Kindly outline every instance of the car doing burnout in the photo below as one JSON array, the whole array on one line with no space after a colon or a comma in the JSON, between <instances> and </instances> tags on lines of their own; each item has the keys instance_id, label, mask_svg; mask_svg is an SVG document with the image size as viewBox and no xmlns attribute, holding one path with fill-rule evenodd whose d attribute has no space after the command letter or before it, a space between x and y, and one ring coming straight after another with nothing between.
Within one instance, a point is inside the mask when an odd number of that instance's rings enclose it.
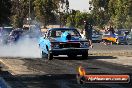
<instances>
[{"instance_id":1,"label":"car doing burnout","mask_svg":"<svg viewBox=\"0 0 132 88\"><path fill-rule=\"evenodd\" d=\"M42 57L45 57L46 56L48 60L49 60L53 59L53 56L64 55L68 55L68 57L72 57L72 58L77 56L78 55L82 55L83 58L87 58L88 56L88 51L89 47L88 42L86 39L83 39L77 30L78 29L70 28L51 28L50 30L49 28L43 37L40 37L39 42L39 46L41 50Z\"/></svg>"}]
</instances>

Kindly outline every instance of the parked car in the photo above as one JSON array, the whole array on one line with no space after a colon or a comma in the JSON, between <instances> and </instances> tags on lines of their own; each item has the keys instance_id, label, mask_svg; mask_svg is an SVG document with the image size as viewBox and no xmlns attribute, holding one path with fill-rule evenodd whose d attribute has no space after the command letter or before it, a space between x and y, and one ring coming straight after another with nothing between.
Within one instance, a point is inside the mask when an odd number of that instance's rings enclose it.
<instances>
[{"instance_id":1,"label":"parked car","mask_svg":"<svg viewBox=\"0 0 132 88\"><path fill-rule=\"evenodd\" d=\"M105 43L118 44L127 44L125 45L129 44L127 42L127 38L126 37L128 36L124 35L116 34L117 33L111 34L113 33L109 32L105 34L103 34L102 39L103 42Z\"/></svg>"},{"instance_id":2,"label":"parked car","mask_svg":"<svg viewBox=\"0 0 132 88\"><path fill-rule=\"evenodd\" d=\"M102 40L102 35L96 31L94 30L93 29L92 38L92 42L96 43L100 43Z\"/></svg>"},{"instance_id":3,"label":"parked car","mask_svg":"<svg viewBox=\"0 0 132 88\"><path fill-rule=\"evenodd\" d=\"M130 45L132 45L132 32L130 32L127 36L127 43Z\"/></svg>"},{"instance_id":4,"label":"parked car","mask_svg":"<svg viewBox=\"0 0 132 88\"><path fill-rule=\"evenodd\" d=\"M43 37L40 37L39 42L39 46L41 50L42 57L47 56L48 60L52 60L54 55L56 56L57 55L68 55L68 57L76 57L78 55L82 55L83 58L87 58L88 56L89 45L88 44L88 40L82 38L80 34L77 30L78 29L70 28L50 28L52 29L48 29L46 33Z\"/></svg>"},{"instance_id":5,"label":"parked car","mask_svg":"<svg viewBox=\"0 0 132 88\"><path fill-rule=\"evenodd\" d=\"M98 33L97 31L93 30L92 35L92 42L97 43L101 42L102 40L102 34ZM81 37L85 39L85 37L86 39L85 34L81 34L80 32L80 35L83 36Z\"/></svg>"},{"instance_id":6,"label":"parked car","mask_svg":"<svg viewBox=\"0 0 132 88\"><path fill-rule=\"evenodd\" d=\"M119 30L116 32L118 35L118 39L117 40L118 44L123 44L127 45L128 43L127 39L129 32L128 30Z\"/></svg>"}]
</instances>

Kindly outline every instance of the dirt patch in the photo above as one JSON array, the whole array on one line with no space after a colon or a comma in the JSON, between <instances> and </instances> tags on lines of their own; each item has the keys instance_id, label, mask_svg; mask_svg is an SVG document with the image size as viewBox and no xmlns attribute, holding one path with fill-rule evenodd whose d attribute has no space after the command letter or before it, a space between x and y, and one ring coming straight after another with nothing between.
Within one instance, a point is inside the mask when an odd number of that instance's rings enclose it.
<instances>
[{"instance_id":1,"label":"dirt patch","mask_svg":"<svg viewBox=\"0 0 132 88\"><path fill-rule=\"evenodd\" d=\"M6 69L10 71L12 75L16 75L17 73L17 75L22 74L38 74L36 75L41 74L41 71L34 70L28 69L28 67L24 65L26 63L21 59L17 59L19 58L13 59L9 58L11 59L7 59L3 58L5 59L0 59L0 62L4 65ZM43 71L43 73L44 73L44 72Z\"/></svg>"}]
</instances>

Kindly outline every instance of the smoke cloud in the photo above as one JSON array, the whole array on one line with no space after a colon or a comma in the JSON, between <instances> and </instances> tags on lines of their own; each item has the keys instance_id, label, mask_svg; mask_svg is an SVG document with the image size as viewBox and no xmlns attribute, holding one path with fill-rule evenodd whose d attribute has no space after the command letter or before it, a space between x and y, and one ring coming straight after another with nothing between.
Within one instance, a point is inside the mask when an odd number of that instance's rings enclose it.
<instances>
[{"instance_id":1,"label":"smoke cloud","mask_svg":"<svg viewBox=\"0 0 132 88\"><path fill-rule=\"evenodd\" d=\"M21 37L17 43L9 44L0 44L0 57L15 57L30 58L41 58L40 50L38 44L38 39L40 35L40 29L38 25L36 25L32 27L31 28L29 32L29 34L25 34L27 35L22 37L22 39Z\"/></svg>"}]
</instances>

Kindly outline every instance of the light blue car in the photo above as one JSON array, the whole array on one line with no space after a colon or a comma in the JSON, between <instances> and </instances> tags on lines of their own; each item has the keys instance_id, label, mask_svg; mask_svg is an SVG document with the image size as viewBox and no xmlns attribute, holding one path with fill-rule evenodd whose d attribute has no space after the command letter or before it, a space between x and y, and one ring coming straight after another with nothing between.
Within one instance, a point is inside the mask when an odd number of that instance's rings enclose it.
<instances>
[{"instance_id":1,"label":"light blue car","mask_svg":"<svg viewBox=\"0 0 132 88\"><path fill-rule=\"evenodd\" d=\"M40 37L39 42L39 46L41 51L42 57L42 58L46 56L48 60L52 60L53 58L53 56L64 55L68 55L68 57L72 57L72 58L77 56L78 55L82 55L82 56L85 60L88 56L88 52L89 48L88 40L82 38L80 34L77 30L78 29L70 28L51 28L50 30L49 28L43 37Z\"/></svg>"}]
</instances>

